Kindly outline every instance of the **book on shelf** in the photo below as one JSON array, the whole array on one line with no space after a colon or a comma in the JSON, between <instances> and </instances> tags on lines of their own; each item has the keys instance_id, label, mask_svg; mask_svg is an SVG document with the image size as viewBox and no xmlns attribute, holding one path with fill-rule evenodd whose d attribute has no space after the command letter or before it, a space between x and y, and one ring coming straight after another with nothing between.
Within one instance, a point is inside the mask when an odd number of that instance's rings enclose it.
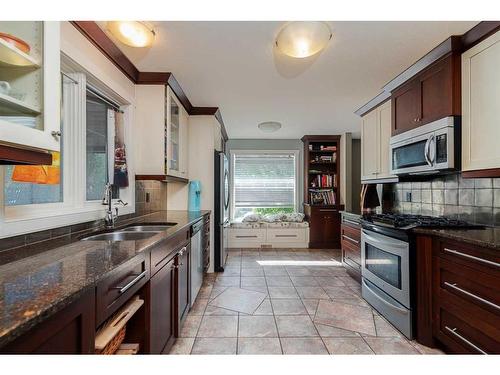
<instances>
[{"instance_id":1,"label":"book on shelf","mask_svg":"<svg viewBox=\"0 0 500 375\"><path fill-rule=\"evenodd\" d=\"M318 174L313 178L311 179L310 183L312 188L321 188L336 187L336 175L326 174Z\"/></svg>"},{"instance_id":2,"label":"book on shelf","mask_svg":"<svg viewBox=\"0 0 500 375\"><path fill-rule=\"evenodd\" d=\"M336 203L334 191L330 189L310 189L310 204L313 205L335 205Z\"/></svg>"},{"instance_id":3,"label":"book on shelf","mask_svg":"<svg viewBox=\"0 0 500 375\"><path fill-rule=\"evenodd\" d=\"M311 162L314 163L335 163L336 161L336 153L332 153L334 154L319 155L315 155L314 158L311 158Z\"/></svg>"},{"instance_id":4,"label":"book on shelf","mask_svg":"<svg viewBox=\"0 0 500 375\"><path fill-rule=\"evenodd\" d=\"M337 149L337 147L333 145L317 145L309 144L309 150L312 151L330 151L335 152Z\"/></svg>"}]
</instances>

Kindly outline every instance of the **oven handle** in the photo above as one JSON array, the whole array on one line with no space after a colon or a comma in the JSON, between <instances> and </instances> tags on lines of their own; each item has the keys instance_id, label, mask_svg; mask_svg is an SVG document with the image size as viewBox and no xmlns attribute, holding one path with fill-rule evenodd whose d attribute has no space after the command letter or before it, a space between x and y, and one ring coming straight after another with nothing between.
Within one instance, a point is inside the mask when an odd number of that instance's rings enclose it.
<instances>
[{"instance_id":1,"label":"oven handle","mask_svg":"<svg viewBox=\"0 0 500 375\"><path fill-rule=\"evenodd\" d=\"M362 282L365 288L369 290L374 296L386 305L398 311L403 314L408 314L408 310L392 304L384 299L380 296L370 287L368 285L364 279L362 279Z\"/></svg>"},{"instance_id":2,"label":"oven handle","mask_svg":"<svg viewBox=\"0 0 500 375\"><path fill-rule=\"evenodd\" d=\"M387 246L387 245L391 245L395 247L401 248L401 242L405 242L404 241L391 239L390 237L384 236L383 240L377 238L371 234L366 230L362 230L362 234L365 238L365 242L374 243L376 243Z\"/></svg>"}]
</instances>

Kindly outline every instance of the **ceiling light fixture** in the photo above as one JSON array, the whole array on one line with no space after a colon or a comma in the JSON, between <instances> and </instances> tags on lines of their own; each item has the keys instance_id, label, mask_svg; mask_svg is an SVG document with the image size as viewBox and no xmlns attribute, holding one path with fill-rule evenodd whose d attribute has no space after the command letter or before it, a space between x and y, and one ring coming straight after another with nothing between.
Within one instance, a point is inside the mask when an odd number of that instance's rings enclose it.
<instances>
[{"instance_id":1,"label":"ceiling light fixture","mask_svg":"<svg viewBox=\"0 0 500 375\"><path fill-rule=\"evenodd\" d=\"M266 121L268 122L263 122L259 124L258 123L258 128L262 131L268 133L270 133L278 131L281 127L282 126L281 123L273 121Z\"/></svg>"},{"instance_id":2,"label":"ceiling light fixture","mask_svg":"<svg viewBox=\"0 0 500 375\"><path fill-rule=\"evenodd\" d=\"M276 39L275 44L280 51L289 56L296 58L303 58L311 56L319 52L325 48L332 36L332 33L328 24L320 21L297 21L288 23L280 30Z\"/></svg>"},{"instance_id":3,"label":"ceiling light fixture","mask_svg":"<svg viewBox=\"0 0 500 375\"><path fill-rule=\"evenodd\" d=\"M137 47L146 47L152 45L155 37L155 32L145 24L143 22L135 21L108 21L107 26L108 30L120 41L128 46Z\"/></svg>"}]
</instances>

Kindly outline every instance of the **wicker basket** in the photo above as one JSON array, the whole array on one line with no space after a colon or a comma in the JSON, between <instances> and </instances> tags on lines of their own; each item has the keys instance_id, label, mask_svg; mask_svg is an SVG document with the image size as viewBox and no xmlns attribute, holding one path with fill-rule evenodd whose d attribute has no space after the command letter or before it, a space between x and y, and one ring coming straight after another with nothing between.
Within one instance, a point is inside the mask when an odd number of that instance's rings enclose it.
<instances>
[{"instance_id":1,"label":"wicker basket","mask_svg":"<svg viewBox=\"0 0 500 375\"><path fill-rule=\"evenodd\" d=\"M125 338L126 328L126 326L123 326L120 330L102 350L95 350L96 355L97 354L101 354L105 355L114 354L118 349L122 343Z\"/></svg>"}]
</instances>

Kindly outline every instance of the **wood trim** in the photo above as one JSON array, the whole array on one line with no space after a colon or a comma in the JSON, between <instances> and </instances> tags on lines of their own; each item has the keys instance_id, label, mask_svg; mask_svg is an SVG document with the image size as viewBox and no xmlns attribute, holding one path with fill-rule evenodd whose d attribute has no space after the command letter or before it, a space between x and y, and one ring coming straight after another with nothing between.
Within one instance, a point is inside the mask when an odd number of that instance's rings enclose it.
<instances>
[{"instance_id":1,"label":"wood trim","mask_svg":"<svg viewBox=\"0 0 500 375\"><path fill-rule=\"evenodd\" d=\"M172 73L168 72L138 72L137 80L134 82L137 84L151 84L166 85Z\"/></svg>"},{"instance_id":2,"label":"wood trim","mask_svg":"<svg viewBox=\"0 0 500 375\"><path fill-rule=\"evenodd\" d=\"M461 36L462 52L463 52L471 48L496 32L500 30L500 21L482 21L475 26L471 29Z\"/></svg>"},{"instance_id":3,"label":"wood trim","mask_svg":"<svg viewBox=\"0 0 500 375\"><path fill-rule=\"evenodd\" d=\"M135 175L135 179L136 181L141 180L151 180L163 182L178 182L185 183L185 184L189 183L189 179L174 176L164 175Z\"/></svg>"},{"instance_id":4,"label":"wood trim","mask_svg":"<svg viewBox=\"0 0 500 375\"><path fill-rule=\"evenodd\" d=\"M496 177L500 177L500 168L493 168L491 169L478 170L468 171L462 171L461 175L462 175L463 178L481 178Z\"/></svg>"},{"instance_id":5,"label":"wood trim","mask_svg":"<svg viewBox=\"0 0 500 375\"><path fill-rule=\"evenodd\" d=\"M70 21L73 26L75 27L115 65L119 69L133 82L136 83L139 71L134 65L97 24L93 21Z\"/></svg>"},{"instance_id":6,"label":"wood trim","mask_svg":"<svg viewBox=\"0 0 500 375\"><path fill-rule=\"evenodd\" d=\"M379 94L354 112L355 114L359 116L363 116L367 113L380 106L386 102L391 99L391 93L389 92L383 91L383 92Z\"/></svg>"},{"instance_id":7,"label":"wood trim","mask_svg":"<svg viewBox=\"0 0 500 375\"><path fill-rule=\"evenodd\" d=\"M38 151L22 149L4 145L0 145L0 165L52 165L52 156L50 153L43 151Z\"/></svg>"},{"instance_id":8,"label":"wood trim","mask_svg":"<svg viewBox=\"0 0 500 375\"><path fill-rule=\"evenodd\" d=\"M215 116L215 117L221 126L221 132L224 139L226 142L228 139L228 137L222 117L220 110L218 107L192 107L192 111L189 115L211 115Z\"/></svg>"}]
</instances>

